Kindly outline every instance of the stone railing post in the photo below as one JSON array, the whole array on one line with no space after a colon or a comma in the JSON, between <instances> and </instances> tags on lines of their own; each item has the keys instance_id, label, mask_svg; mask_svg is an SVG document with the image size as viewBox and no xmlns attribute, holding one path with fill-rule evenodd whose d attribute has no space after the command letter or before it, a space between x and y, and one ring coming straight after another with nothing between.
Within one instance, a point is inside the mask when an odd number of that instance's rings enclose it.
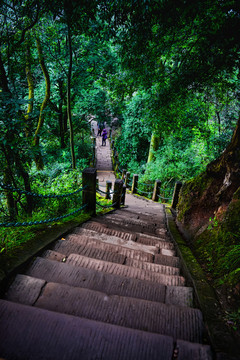
<instances>
[{"instance_id":1,"label":"stone railing post","mask_svg":"<svg viewBox=\"0 0 240 360\"><path fill-rule=\"evenodd\" d=\"M124 180L125 179L126 171L124 168L122 171L122 179Z\"/></svg>"},{"instance_id":2,"label":"stone railing post","mask_svg":"<svg viewBox=\"0 0 240 360\"><path fill-rule=\"evenodd\" d=\"M126 186L127 185L123 184L122 191L121 201L121 205L125 205L126 190Z\"/></svg>"},{"instance_id":3,"label":"stone railing post","mask_svg":"<svg viewBox=\"0 0 240 360\"><path fill-rule=\"evenodd\" d=\"M128 185L130 176L130 172L126 172L125 180L125 184L128 189L129 186Z\"/></svg>"},{"instance_id":4,"label":"stone railing post","mask_svg":"<svg viewBox=\"0 0 240 360\"><path fill-rule=\"evenodd\" d=\"M136 174L134 174L133 177L132 187L131 192L132 194L137 193L138 181L138 175Z\"/></svg>"},{"instance_id":5,"label":"stone railing post","mask_svg":"<svg viewBox=\"0 0 240 360\"><path fill-rule=\"evenodd\" d=\"M93 151L92 160L90 162L90 166L95 167L96 159L96 138L95 136L91 136L92 144L92 153Z\"/></svg>"},{"instance_id":6,"label":"stone railing post","mask_svg":"<svg viewBox=\"0 0 240 360\"><path fill-rule=\"evenodd\" d=\"M119 208L120 208L121 203L121 199L123 183L122 179L116 179L114 185L114 189L113 198L112 203L113 201L113 207L118 209Z\"/></svg>"},{"instance_id":7,"label":"stone railing post","mask_svg":"<svg viewBox=\"0 0 240 360\"><path fill-rule=\"evenodd\" d=\"M152 200L158 202L159 200L160 190L161 186L161 182L160 180L156 180L154 186L153 194L152 196Z\"/></svg>"},{"instance_id":8,"label":"stone railing post","mask_svg":"<svg viewBox=\"0 0 240 360\"><path fill-rule=\"evenodd\" d=\"M96 169L94 168L85 168L82 173L82 184L83 188L85 188L83 191L82 198L82 202L83 206L86 205L85 209L83 210L87 213L91 213L89 214L94 215L96 214Z\"/></svg>"},{"instance_id":9,"label":"stone railing post","mask_svg":"<svg viewBox=\"0 0 240 360\"><path fill-rule=\"evenodd\" d=\"M112 182L109 180L107 180L106 183L106 193L105 198L107 199L111 199L110 191L111 191L112 186Z\"/></svg>"},{"instance_id":10,"label":"stone railing post","mask_svg":"<svg viewBox=\"0 0 240 360\"><path fill-rule=\"evenodd\" d=\"M174 209L176 209L177 204L179 199L179 195L182 185L183 185L182 182L176 182L175 185L173 196L171 207Z\"/></svg>"}]
</instances>

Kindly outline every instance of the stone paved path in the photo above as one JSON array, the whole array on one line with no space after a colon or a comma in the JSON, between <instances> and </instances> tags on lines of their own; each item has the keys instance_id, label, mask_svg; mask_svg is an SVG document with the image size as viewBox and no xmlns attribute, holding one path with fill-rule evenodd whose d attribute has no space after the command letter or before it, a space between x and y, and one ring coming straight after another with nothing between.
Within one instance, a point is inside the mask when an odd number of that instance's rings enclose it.
<instances>
[{"instance_id":1,"label":"stone paved path","mask_svg":"<svg viewBox=\"0 0 240 360\"><path fill-rule=\"evenodd\" d=\"M109 135L109 130L110 130L108 126L105 127L108 131L108 137L106 141L106 146L102 146L102 138L101 136L97 136L97 122L93 120L92 125L92 129L94 130L96 138L96 161L97 175L99 183L100 189L101 190L105 191L106 181L108 180L112 182L112 187L113 185L115 180L115 176L113 171L112 168L111 153Z\"/></svg>"},{"instance_id":2,"label":"stone paved path","mask_svg":"<svg viewBox=\"0 0 240 360\"><path fill-rule=\"evenodd\" d=\"M96 217L76 228L68 235L60 238L47 250L34 259L27 269L16 276L6 293L4 299L0 299L0 358L8 360L53 360L57 359L70 360L88 359L187 360L212 360L211 347L204 343L205 330L201 311L194 306L194 292L182 275L180 259L176 255L175 249L167 230L164 206L128 194L127 199L128 207ZM99 183L104 185L107 179L115 180L111 169L109 141L103 148L97 138L97 162Z\"/></svg>"}]
</instances>

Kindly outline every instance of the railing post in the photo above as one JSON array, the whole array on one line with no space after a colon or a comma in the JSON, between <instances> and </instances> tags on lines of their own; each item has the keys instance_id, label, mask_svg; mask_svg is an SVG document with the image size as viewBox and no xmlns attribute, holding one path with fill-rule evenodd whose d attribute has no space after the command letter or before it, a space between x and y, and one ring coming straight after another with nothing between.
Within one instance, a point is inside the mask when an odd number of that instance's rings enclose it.
<instances>
[{"instance_id":1,"label":"railing post","mask_svg":"<svg viewBox=\"0 0 240 360\"><path fill-rule=\"evenodd\" d=\"M107 180L106 183L106 193L105 198L107 199L111 199L110 191L111 191L112 186L112 182L109 180Z\"/></svg>"},{"instance_id":2,"label":"railing post","mask_svg":"<svg viewBox=\"0 0 240 360\"><path fill-rule=\"evenodd\" d=\"M85 189L83 190L82 199L83 206L86 205L84 212L89 213L94 216L96 213L96 169L94 168L85 168L82 173L82 185Z\"/></svg>"},{"instance_id":3,"label":"railing post","mask_svg":"<svg viewBox=\"0 0 240 360\"><path fill-rule=\"evenodd\" d=\"M91 165L94 169L95 166L96 158L96 138L95 136L91 136L92 144L92 153L93 151L92 159L90 163L90 167Z\"/></svg>"},{"instance_id":4,"label":"railing post","mask_svg":"<svg viewBox=\"0 0 240 360\"><path fill-rule=\"evenodd\" d=\"M121 205L125 205L125 201L126 191L126 186L127 185L123 184L122 191L121 201Z\"/></svg>"},{"instance_id":5,"label":"railing post","mask_svg":"<svg viewBox=\"0 0 240 360\"><path fill-rule=\"evenodd\" d=\"M133 180L131 192L132 194L137 193L138 181L138 175L136 174L133 175Z\"/></svg>"},{"instance_id":6,"label":"railing post","mask_svg":"<svg viewBox=\"0 0 240 360\"><path fill-rule=\"evenodd\" d=\"M125 180L125 184L128 189L129 186L128 185L130 176L130 172L126 172Z\"/></svg>"},{"instance_id":7,"label":"railing post","mask_svg":"<svg viewBox=\"0 0 240 360\"><path fill-rule=\"evenodd\" d=\"M126 171L124 168L122 171L122 179L124 180L125 179Z\"/></svg>"},{"instance_id":8,"label":"railing post","mask_svg":"<svg viewBox=\"0 0 240 360\"><path fill-rule=\"evenodd\" d=\"M179 181L175 183L175 186L173 196L171 207L174 209L176 209L177 204L179 199L179 195L182 185L183 185L181 181L180 183Z\"/></svg>"},{"instance_id":9,"label":"railing post","mask_svg":"<svg viewBox=\"0 0 240 360\"><path fill-rule=\"evenodd\" d=\"M118 209L119 208L120 208L121 203L121 199L123 183L122 179L116 179L114 185L114 191L113 198L112 203L113 201L113 207Z\"/></svg>"},{"instance_id":10,"label":"railing post","mask_svg":"<svg viewBox=\"0 0 240 360\"><path fill-rule=\"evenodd\" d=\"M160 180L156 180L154 186L153 194L152 196L152 200L158 202L159 198L161 185L161 181Z\"/></svg>"}]
</instances>

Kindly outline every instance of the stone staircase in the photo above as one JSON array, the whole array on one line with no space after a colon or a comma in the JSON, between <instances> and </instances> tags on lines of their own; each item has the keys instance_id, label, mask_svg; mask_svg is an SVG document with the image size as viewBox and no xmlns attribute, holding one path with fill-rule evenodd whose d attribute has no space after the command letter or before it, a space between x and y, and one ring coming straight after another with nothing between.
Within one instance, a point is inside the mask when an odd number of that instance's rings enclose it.
<instances>
[{"instance_id":1,"label":"stone staircase","mask_svg":"<svg viewBox=\"0 0 240 360\"><path fill-rule=\"evenodd\" d=\"M96 217L77 228L70 234L60 239L39 257L35 258L24 274L18 274L6 293L5 299L0 300L0 356L6 360L17 359L109 359L208 360L212 359L210 347L204 343L205 332L201 311L194 307L193 289L189 287L181 273L181 266L166 228L164 208L159 206L157 211L149 212L135 208L118 210L103 216Z\"/></svg>"}]
</instances>

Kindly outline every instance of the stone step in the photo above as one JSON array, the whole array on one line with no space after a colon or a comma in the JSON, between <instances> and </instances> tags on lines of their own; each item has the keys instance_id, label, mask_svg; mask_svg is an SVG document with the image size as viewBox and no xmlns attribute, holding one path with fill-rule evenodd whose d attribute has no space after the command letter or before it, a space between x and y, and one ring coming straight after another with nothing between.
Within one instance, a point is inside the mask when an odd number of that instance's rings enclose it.
<instances>
[{"instance_id":1,"label":"stone step","mask_svg":"<svg viewBox=\"0 0 240 360\"><path fill-rule=\"evenodd\" d=\"M80 227L82 228L78 228L74 229L74 233L76 234L88 236L92 238L99 239L106 242L111 242L124 245L133 248L139 249L147 252L154 250L162 248L165 249L169 249L173 250L175 248L174 247L173 243L165 241L166 240L162 241L159 239L148 239L143 237L139 239L136 239L136 242L131 240L125 240L116 236L109 234L103 233L99 233L98 231ZM133 245L136 244L136 246Z\"/></svg>"},{"instance_id":2,"label":"stone step","mask_svg":"<svg viewBox=\"0 0 240 360\"><path fill-rule=\"evenodd\" d=\"M46 280L44 280L21 274L18 274L13 282L9 288L5 298L12 301L17 302L28 305L33 305L39 296L42 290L46 284ZM167 304L179 306L185 306L192 307L193 303L193 289L190 287L172 286L168 286L158 285L156 295L151 294L152 290L150 293L140 297L142 299L150 301L156 301ZM146 280L142 285L141 281L137 280L136 282L133 282L133 286L139 286L143 291L147 291L148 287L152 285L149 281L146 285ZM130 293L125 291L124 296L137 297L138 293L134 290ZM104 291L107 289L99 289L98 287L98 291ZM126 281L124 279L123 287ZM118 277L116 281L119 281Z\"/></svg>"},{"instance_id":3,"label":"stone step","mask_svg":"<svg viewBox=\"0 0 240 360\"><path fill-rule=\"evenodd\" d=\"M111 214L109 215L114 216L118 218L125 218L130 219L134 221L143 222L143 225L147 223L153 225L151 226L159 227L160 224L165 226L166 222L166 216L164 211L163 208L161 210L158 206L157 212L149 214L144 213L144 209L140 209L142 210L137 212L136 211L132 211L126 208L126 209L117 210Z\"/></svg>"},{"instance_id":4,"label":"stone step","mask_svg":"<svg viewBox=\"0 0 240 360\"><path fill-rule=\"evenodd\" d=\"M51 360L60 359L64 360L97 359L113 360L134 359L170 360L173 358L174 346L173 339L170 337L132 329L114 325L106 324L69 315L61 314L42 309L0 300L0 338L5 340L0 342L0 356L9 360L18 359ZM182 349L186 360L211 360L211 356L207 356L209 352L207 347L197 344L189 343L190 350L189 352L192 357L193 347L195 356L190 358L187 353L186 341L177 341L178 355L181 356Z\"/></svg>"},{"instance_id":5,"label":"stone step","mask_svg":"<svg viewBox=\"0 0 240 360\"><path fill-rule=\"evenodd\" d=\"M155 273L170 275L180 275L180 268L174 267L152 263L136 260L127 257L123 255L102 250L100 250L91 246L79 246L78 249L80 251L76 252L72 251L71 247L70 247L68 255L51 250L46 250L42 255L42 257L52 260L63 262L66 262L68 256L72 254L76 254L95 259L119 264L124 265L143 270L149 271Z\"/></svg>"},{"instance_id":6,"label":"stone step","mask_svg":"<svg viewBox=\"0 0 240 360\"><path fill-rule=\"evenodd\" d=\"M159 264L170 266L180 267L180 260L179 258L175 256L171 256L160 254L155 254L154 259L154 263Z\"/></svg>"},{"instance_id":7,"label":"stone step","mask_svg":"<svg viewBox=\"0 0 240 360\"><path fill-rule=\"evenodd\" d=\"M91 239L99 240L103 242L112 244L116 245L120 245L128 248L142 251L153 254L158 253L159 249L159 245L149 246L151 245L146 245L139 243L134 242L136 241L122 239L116 236L107 235L102 233L99 233L95 231L83 228L75 228L73 232L73 234L85 236L90 238ZM68 237L65 238L68 239ZM165 243L168 244L170 243Z\"/></svg>"},{"instance_id":8,"label":"stone step","mask_svg":"<svg viewBox=\"0 0 240 360\"><path fill-rule=\"evenodd\" d=\"M111 235L119 237L125 240L130 240L138 242L147 245L153 246L157 245L162 242L166 242L170 243L169 237L165 236L160 237L133 232L125 232L118 229L117 230L115 226L110 227L105 224L95 221L90 221L84 224L83 224L81 228L78 228L74 230L77 233L81 233L82 229L82 228L86 229L100 233L103 233L107 235Z\"/></svg>"},{"instance_id":9,"label":"stone step","mask_svg":"<svg viewBox=\"0 0 240 360\"><path fill-rule=\"evenodd\" d=\"M53 248L55 250L58 252L61 252L69 256L72 253L77 253L82 251L82 246L94 247L111 252L115 252L126 256L127 257L132 258L143 261L153 262L153 254L147 253L142 251L131 249L118 245L111 244L95 239L89 239L88 237L75 234L67 236L66 240L60 240L56 242Z\"/></svg>"},{"instance_id":10,"label":"stone step","mask_svg":"<svg viewBox=\"0 0 240 360\"><path fill-rule=\"evenodd\" d=\"M129 240L136 241L136 237L135 233L131 233L124 231L117 230L114 228L110 228L100 222L94 221L89 221L85 223L80 227L78 227L75 229L76 233L81 233L81 230L82 228L91 230L108 235L110 235L118 237L125 240Z\"/></svg>"},{"instance_id":11,"label":"stone step","mask_svg":"<svg viewBox=\"0 0 240 360\"><path fill-rule=\"evenodd\" d=\"M158 264L154 263L145 262L129 258L126 258L125 263L126 266L128 266L141 269L141 270L145 270L162 274L171 275L178 275L180 274L180 270L178 267L174 267L163 265Z\"/></svg>"},{"instance_id":12,"label":"stone step","mask_svg":"<svg viewBox=\"0 0 240 360\"><path fill-rule=\"evenodd\" d=\"M166 285L183 286L185 285L185 280L182 276L174 275L169 275L151 272L152 271L143 270L124 265L93 259L88 258L81 255L75 254L70 254L65 262L74 266L78 266L112 274L120 275L121 276L134 278L142 280L147 280L155 282Z\"/></svg>"},{"instance_id":13,"label":"stone step","mask_svg":"<svg viewBox=\"0 0 240 360\"><path fill-rule=\"evenodd\" d=\"M157 228L161 226L159 223L158 227L152 224L147 223L149 222L144 222L144 223L140 220L130 219L126 217L121 217L110 215L106 215L104 218L103 223L107 224L111 224L121 226L122 230L127 230L140 232L144 232L145 234L156 235L157 233Z\"/></svg>"},{"instance_id":14,"label":"stone step","mask_svg":"<svg viewBox=\"0 0 240 360\"><path fill-rule=\"evenodd\" d=\"M54 282L62 284L67 284L76 287L87 288L98 291L104 290L108 295L114 295L125 296L171 304L176 304L177 299L174 292L178 286L168 286L147 280L142 280L134 278L127 278L123 276L106 273L96 270L79 267L42 258L37 258L27 272L27 275L35 278L44 280L48 282ZM179 286L179 290L181 294L178 305L185 306L189 305L192 292L191 288Z\"/></svg>"},{"instance_id":15,"label":"stone step","mask_svg":"<svg viewBox=\"0 0 240 360\"><path fill-rule=\"evenodd\" d=\"M78 252L75 252L69 245L69 251L65 252L63 257L57 255L58 252L50 250L48 250L41 256L48 258L52 260L62 261L64 259L72 253L76 253L90 258L97 259L120 264L125 264L127 256L116 252L106 251L105 249L101 249L96 246L94 246L82 245L77 247ZM60 251L64 252L64 246L62 246L62 250ZM65 243L69 243L66 240ZM58 259L56 258L54 257L58 257ZM76 248L75 245L74 248Z\"/></svg>"},{"instance_id":16,"label":"stone step","mask_svg":"<svg viewBox=\"0 0 240 360\"><path fill-rule=\"evenodd\" d=\"M174 357L178 360L196 360L194 359L210 360L213 358L211 349L209 345L204 345L193 343L188 342L181 340L177 340L176 344L176 348L174 352L175 353L177 357Z\"/></svg>"},{"instance_id":17,"label":"stone step","mask_svg":"<svg viewBox=\"0 0 240 360\"><path fill-rule=\"evenodd\" d=\"M171 257L174 256L174 258L176 254L175 250L166 249L162 248L163 249L159 249L160 254L163 255ZM157 253L156 255L158 255Z\"/></svg>"},{"instance_id":18,"label":"stone step","mask_svg":"<svg viewBox=\"0 0 240 360\"><path fill-rule=\"evenodd\" d=\"M5 299L27 305L33 305L57 312L71 314L77 316L110 323L117 325L150 331L168 335L190 341L200 341L201 333L200 329L202 322L199 310L195 309L190 309L186 307L169 305L153 301L115 295L109 295L105 292L96 291L84 288L74 287L68 285L51 282L47 283L45 280L33 278L28 276L19 274L9 289ZM186 327L187 334L178 322L183 316L186 320L191 322L191 317L200 324ZM193 340L193 336L189 333L195 333L198 328L198 337Z\"/></svg>"},{"instance_id":19,"label":"stone step","mask_svg":"<svg viewBox=\"0 0 240 360\"><path fill-rule=\"evenodd\" d=\"M157 227L155 231L158 234L146 234L140 231L140 232L137 230L136 229L132 230L130 228L126 229L120 224L122 223L114 223L109 221L104 216L100 216L92 218L92 222L100 224L105 227L115 229L119 231L127 233L131 233L132 235L136 234L138 236L150 237L157 237L157 238L161 237L161 240L168 240L169 242L169 238L167 234L167 229L164 224L164 226L160 225L162 227ZM124 210L120 210L123 211L124 213Z\"/></svg>"},{"instance_id":20,"label":"stone step","mask_svg":"<svg viewBox=\"0 0 240 360\"><path fill-rule=\"evenodd\" d=\"M174 340L179 339L200 343L202 342L203 324L201 310L185 307L175 306L128 297L120 297L116 295L109 296L104 292L99 292L82 288L78 288L56 283L48 283L44 288L34 306L49 310L112 324L134 329L147 331L164 335L172 336Z\"/></svg>"}]
</instances>

